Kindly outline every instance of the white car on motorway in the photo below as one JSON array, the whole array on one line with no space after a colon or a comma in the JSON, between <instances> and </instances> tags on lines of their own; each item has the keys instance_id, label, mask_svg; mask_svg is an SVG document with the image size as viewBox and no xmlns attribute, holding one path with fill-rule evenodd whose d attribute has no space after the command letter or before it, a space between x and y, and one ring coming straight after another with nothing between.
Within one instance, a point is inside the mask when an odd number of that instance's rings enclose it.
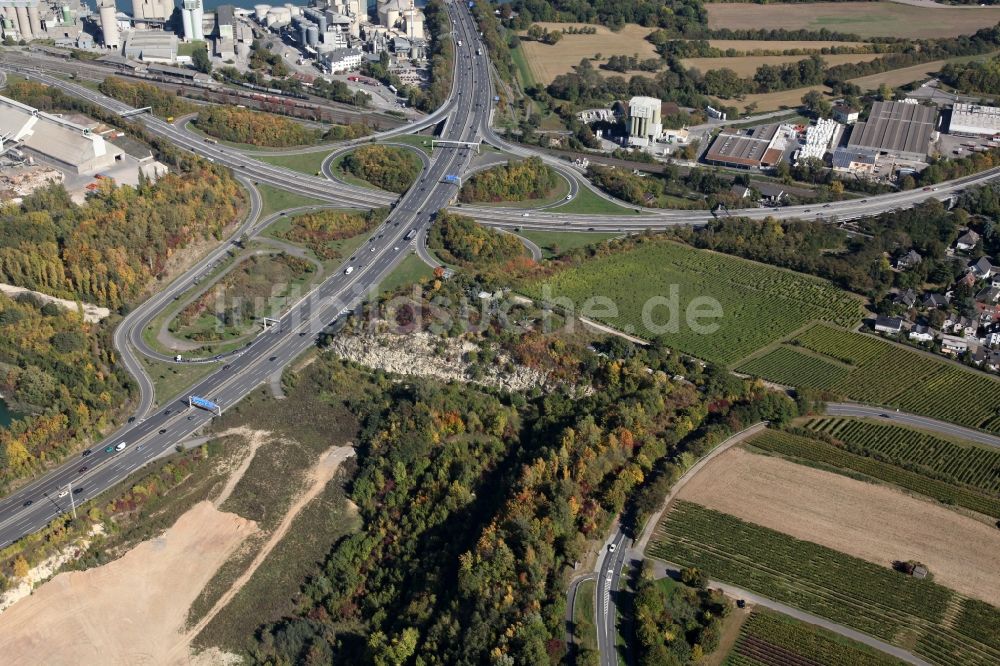
<instances>
[{"instance_id":1,"label":"white car on motorway","mask_svg":"<svg viewBox=\"0 0 1000 666\"><path fill-rule=\"evenodd\" d=\"M345 275L349 275L350 274L354 271L354 267L353 266L349 266L345 269L344 273Z\"/></svg>"}]
</instances>

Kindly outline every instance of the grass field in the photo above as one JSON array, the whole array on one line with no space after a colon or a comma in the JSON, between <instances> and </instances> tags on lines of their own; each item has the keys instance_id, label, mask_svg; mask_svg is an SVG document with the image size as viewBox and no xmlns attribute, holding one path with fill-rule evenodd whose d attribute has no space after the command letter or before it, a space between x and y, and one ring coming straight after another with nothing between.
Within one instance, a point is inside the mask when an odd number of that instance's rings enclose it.
<instances>
[{"instance_id":1,"label":"grass field","mask_svg":"<svg viewBox=\"0 0 1000 666\"><path fill-rule=\"evenodd\" d=\"M321 206L328 205L326 202L265 184L260 184L256 186L262 197L262 207L259 219L263 219L274 213L291 208L314 205Z\"/></svg>"},{"instance_id":2,"label":"grass field","mask_svg":"<svg viewBox=\"0 0 1000 666\"><path fill-rule=\"evenodd\" d=\"M654 48L645 38L653 29L633 24L626 24L618 33L602 26L586 26L596 27L597 33L592 35L577 35L565 34L556 45L547 45L540 42L525 40L521 42L525 60L533 79L542 85L548 85L556 76L569 72L585 58L591 58L600 53L603 57L593 63L595 68L613 55L638 55L640 59L659 57ZM572 26L581 27L586 24L540 22L536 24L551 30L563 30Z\"/></svg>"},{"instance_id":3,"label":"grass field","mask_svg":"<svg viewBox=\"0 0 1000 666\"><path fill-rule=\"evenodd\" d=\"M994 432L1000 432L1000 380L908 348L869 336L824 325L816 325L798 334L791 341L741 365L739 371L785 385L822 390L857 401L898 407L902 410Z\"/></svg>"},{"instance_id":4,"label":"grass field","mask_svg":"<svg viewBox=\"0 0 1000 666\"><path fill-rule=\"evenodd\" d=\"M206 376L219 367L220 363L181 364L156 361L143 356L143 364L153 382L156 404L161 407L169 400L179 394L182 390Z\"/></svg>"},{"instance_id":5,"label":"grass field","mask_svg":"<svg viewBox=\"0 0 1000 666\"><path fill-rule=\"evenodd\" d=\"M594 623L595 611L594 613L595 581L587 580L579 584L576 596L576 602L574 616L574 634L578 640L578 645L583 649L593 652L598 650L596 627Z\"/></svg>"},{"instance_id":6,"label":"grass field","mask_svg":"<svg viewBox=\"0 0 1000 666\"><path fill-rule=\"evenodd\" d=\"M379 288L380 293L386 293L391 292L401 286L427 280L433 277L433 269L421 260L415 253L411 253L380 283Z\"/></svg>"},{"instance_id":7,"label":"grass field","mask_svg":"<svg viewBox=\"0 0 1000 666\"><path fill-rule=\"evenodd\" d=\"M1000 518L1000 499L912 470L913 458L898 458L896 463L881 460L870 455L857 454L822 440L774 430L765 430L748 442L752 447L767 452L780 454L793 460L819 466L824 469L830 469L865 479L872 479L889 483L947 504L954 504L996 518ZM943 442L952 450L959 447L949 442Z\"/></svg>"},{"instance_id":8,"label":"grass field","mask_svg":"<svg viewBox=\"0 0 1000 666\"><path fill-rule=\"evenodd\" d=\"M320 171L322 163L331 152L330 148L317 151L299 154L289 155L264 155L256 156L259 160L275 166L286 168L302 173L310 175L317 175Z\"/></svg>"},{"instance_id":9,"label":"grass field","mask_svg":"<svg viewBox=\"0 0 1000 666\"><path fill-rule=\"evenodd\" d=\"M428 155L432 155L432 149L431 142L435 137L421 135L405 135L395 136L388 140L380 143L387 144L403 144L414 147L419 149Z\"/></svg>"},{"instance_id":10,"label":"grass field","mask_svg":"<svg viewBox=\"0 0 1000 666\"><path fill-rule=\"evenodd\" d=\"M553 232L525 230L517 233L538 245L542 250L543 258L551 258L577 248L599 243L621 235L613 233L581 232Z\"/></svg>"},{"instance_id":11,"label":"grass field","mask_svg":"<svg viewBox=\"0 0 1000 666\"><path fill-rule=\"evenodd\" d=\"M246 335L259 325L260 318L274 316L308 290L307 284L315 279L317 266L310 261L289 255L248 255L175 317L170 323L170 331L181 338L198 342L222 341Z\"/></svg>"},{"instance_id":12,"label":"grass field","mask_svg":"<svg viewBox=\"0 0 1000 666\"><path fill-rule=\"evenodd\" d=\"M680 351L717 363L732 363L815 320L836 321L848 324L860 318L860 302L825 281L733 257L694 249L674 243L660 240L644 243L630 250L592 259L585 263L564 269L542 280L526 285L526 292L536 298L543 298L544 288L554 297L569 298L578 307L593 296L605 296L614 303L618 312L583 314L624 331L652 339L656 334L647 324L665 324L669 315L663 304L650 311L652 321L643 322L642 313L652 299L669 297L672 289L677 293L677 332L665 332L663 337L668 345ZM684 322L684 312L690 303L700 297L714 299L721 306L722 316L710 321L718 327L712 334L698 333Z\"/></svg>"},{"instance_id":13,"label":"grass field","mask_svg":"<svg viewBox=\"0 0 1000 666\"><path fill-rule=\"evenodd\" d=\"M706 58L689 58L682 61L685 67L697 69L703 73L715 69L728 68L743 77L753 77L759 67L763 65L780 65L799 61L810 57L806 55L779 55L775 56L748 56L732 58L728 57ZM822 59L830 66L848 63L868 62L882 56L882 54L847 54L821 55Z\"/></svg>"},{"instance_id":14,"label":"grass field","mask_svg":"<svg viewBox=\"0 0 1000 666\"><path fill-rule=\"evenodd\" d=\"M653 556L684 566L696 566L711 578L734 584L913 650L936 664L983 666L1000 662L1000 635L992 634L978 639L962 625L955 627L945 616L967 610L990 627L1000 618L1000 611L993 607L971 606L949 590L926 579L916 579L857 558L687 502L679 501L658 527L650 552Z\"/></svg>"},{"instance_id":15,"label":"grass field","mask_svg":"<svg viewBox=\"0 0 1000 666\"><path fill-rule=\"evenodd\" d=\"M817 626L808 624L772 611L760 609L753 611L741 629L739 639L724 662L724 666L782 666L802 660L811 660L803 663L813 663L831 666L902 666L902 661Z\"/></svg>"},{"instance_id":16,"label":"grass field","mask_svg":"<svg viewBox=\"0 0 1000 666\"><path fill-rule=\"evenodd\" d=\"M575 197L565 204L550 209L554 212L564 213L597 214L606 215L610 214L637 215L634 209L626 208L601 197L582 186Z\"/></svg>"},{"instance_id":17,"label":"grass field","mask_svg":"<svg viewBox=\"0 0 1000 666\"><path fill-rule=\"evenodd\" d=\"M1000 7L922 7L882 1L878 2L859 2L767 4L711 3L706 5L709 27L713 29L798 29L819 30L825 28L833 31L856 34L862 37L886 36L910 38L950 37L974 33L978 29L991 26L1000 21Z\"/></svg>"}]
</instances>

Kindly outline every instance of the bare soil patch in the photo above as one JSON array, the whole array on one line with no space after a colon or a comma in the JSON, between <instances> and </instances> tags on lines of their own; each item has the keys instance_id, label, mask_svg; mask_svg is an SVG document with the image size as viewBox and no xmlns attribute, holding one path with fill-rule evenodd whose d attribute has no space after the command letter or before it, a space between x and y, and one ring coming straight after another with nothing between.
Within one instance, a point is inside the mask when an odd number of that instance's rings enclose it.
<instances>
[{"instance_id":1,"label":"bare soil patch","mask_svg":"<svg viewBox=\"0 0 1000 666\"><path fill-rule=\"evenodd\" d=\"M678 497L802 539L807 540L888 567L893 560L917 560L926 564L937 582L969 596L1000 606L1000 574L996 566L996 555L1000 550L1000 532L994 527L965 516L933 502L908 495L889 487L866 483L834 473L810 468L776 457L757 455L735 448L718 457L684 487Z\"/></svg>"},{"instance_id":2,"label":"bare soil patch","mask_svg":"<svg viewBox=\"0 0 1000 666\"><path fill-rule=\"evenodd\" d=\"M215 572L243 540L256 529L254 523L233 514L219 512L208 501L198 503L159 538L144 542L117 560L95 569L60 574L4 613L0 625L0 652L8 666L45 664L51 666L64 664L125 665L147 663L169 663L162 659L183 629L188 607ZM173 663L187 663L185 654Z\"/></svg>"},{"instance_id":3,"label":"bare soil patch","mask_svg":"<svg viewBox=\"0 0 1000 666\"><path fill-rule=\"evenodd\" d=\"M774 28L819 30L823 28L839 32L856 34L862 37L889 36L919 38L950 37L974 33L978 29L995 25L1000 19L1000 7L931 7L907 5L890 2L835 2L831 3L752 4L748 3L710 3L706 5L709 27L715 29L770 29Z\"/></svg>"},{"instance_id":4,"label":"bare soil patch","mask_svg":"<svg viewBox=\"0 0 1000 666\"><path fill-rule=\"evenodd\" d=\"M322 492L327 483L331 480L342 462L354 454L354 449L350 447L335 446L328 450L310 471L306 489L289 508L284 517L248 567L216 603L213 607L183 638L174 649L178 656L186 654L190 643L236 595L246 584L276 546L285 536L299 512Z\"/></svg>"}]
</instances>

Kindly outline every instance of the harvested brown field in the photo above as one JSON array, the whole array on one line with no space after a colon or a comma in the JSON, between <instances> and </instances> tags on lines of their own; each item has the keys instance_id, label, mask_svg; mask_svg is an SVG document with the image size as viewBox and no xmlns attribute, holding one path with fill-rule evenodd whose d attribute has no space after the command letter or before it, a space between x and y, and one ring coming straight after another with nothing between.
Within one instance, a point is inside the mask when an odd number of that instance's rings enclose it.
<instances>
[{"instance_id":1,"label":"harvested brown field","mask_svg":"<svg viewBox=\"0 0 1000 666\"><path fill-rule=\"evenodd\" d=\"M742 519L888 567L893 560L917 560L926 564L937 582L969 596L1000 606L1000 573L996 566L996 555L1000 550L1000 530L933 502L902 493L890 487L861 482L838 474L807 467L776 457L759 455L735 448L717 457L682 489L678 497Z\"/></svg>"},{"instance_id":2,"label":"harvested brown field","mask_svg":"<svg viewBox=\"0 0 1000 666\"><path fill-rule=\"evenodd\" d=\"M543 23L536 24L550 30L565 30L572 26L579 27L596 27L597 33L590 35L580 35L564 34L562 39L555 45L548 45L538 42L525 40L521 42L525 57L536 81L547 86L557 75L568 73L584 58L591 58L598 53L602 54L602 59L593 63L595 68L609 57L615 55L637 56L641 59L655 57L659 57L652 45L644 38L654 29L632 24L625 25L619 32L614 32L603 26L589 26L585 24L563 23Z\"/></svg>"},{"instance_id":3,"label":"harvested brown field","mask_svg":"<svg viewBox=\"0 0 1000 666\"><path fill-rule=\"evenodd\" d=\"M929 78L943 67L947 60L940 60L871 75L850 80L850 82L856 84L863 90L876 90L884 83L892 87L897 87L913 82Z\"/></svg>"},{"instance_id":4,"label":"harvested brown field","mask_svg":"<svg viewBox=\"0 0 1000 666\"><path fill-rule=\"evenodd\" d=\"M808 58L808 55L790 55L788 56L749 56L741 57L693 58L684 59L683 62L686 67L695 68L704 73L710 70L726 68L730 69L740 76L745 77L752 77L761 65L780 65L799 61ZM833 66L848 63L868 62L881 56L878 54L837 54L821 56L828 66Z\"/></svg>"},{"instance_id":5,"label":"harvested brown field","mask_svg":"<svg viewBox=\"0 0 1000 666\"><path fill-rule=\"evenodd\" d=\"M906 5L883 1L877 2L794 3L789 4L711 3L706 5L709 27L715 29L800 29L819 30L825 28L832 31L855 34L862 37L887 36L918 38L949 37L974 33L978 29L995 25L1000 19L1000 7L930 7Z\"/></svg>"},{"instance_id":6,"label":"harvested brown field","mask_svg":"<svg viewBox=\"0 0 1000 666\"><path fill-rule=\"evenodd\" d=\"M829 94L829 87L818 85L803 88L767 93L746 95L743 99L716 100L719 104L727 106L735 106L741 109L752 103L757 103L756 112L763 112L777 110L784 108L796 108L801 106L801 99L808 91L817 90Z\"/></svg>"}]
</instances>

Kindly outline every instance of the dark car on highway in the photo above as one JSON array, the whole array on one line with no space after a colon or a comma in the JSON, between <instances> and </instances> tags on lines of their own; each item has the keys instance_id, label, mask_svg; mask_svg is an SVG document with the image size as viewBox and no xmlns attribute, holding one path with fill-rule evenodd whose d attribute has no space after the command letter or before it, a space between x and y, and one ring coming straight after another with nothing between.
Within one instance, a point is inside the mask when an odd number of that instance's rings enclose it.
<instances>
[{"instance_id":1,"label":"dark car on highway","mask_svg":"<svg viewBox=\"0 0 1000 666\"><path fill-rule=\"evenodd\" d=\"M89 468L88 466L82 466L77 472L81 474L87 472Z\"/></svg>"},{"instance_id":2,"label":"dark car on highway","mask_svg":"<svg viewBox=\"0 0 1000 666\"><path fill-rule=\"evenodd\" d=\"M86 457L92 454L92 450L91 449L87 449L83 451L81 455L82 457Z\"/></svg>"}]
</instances>

